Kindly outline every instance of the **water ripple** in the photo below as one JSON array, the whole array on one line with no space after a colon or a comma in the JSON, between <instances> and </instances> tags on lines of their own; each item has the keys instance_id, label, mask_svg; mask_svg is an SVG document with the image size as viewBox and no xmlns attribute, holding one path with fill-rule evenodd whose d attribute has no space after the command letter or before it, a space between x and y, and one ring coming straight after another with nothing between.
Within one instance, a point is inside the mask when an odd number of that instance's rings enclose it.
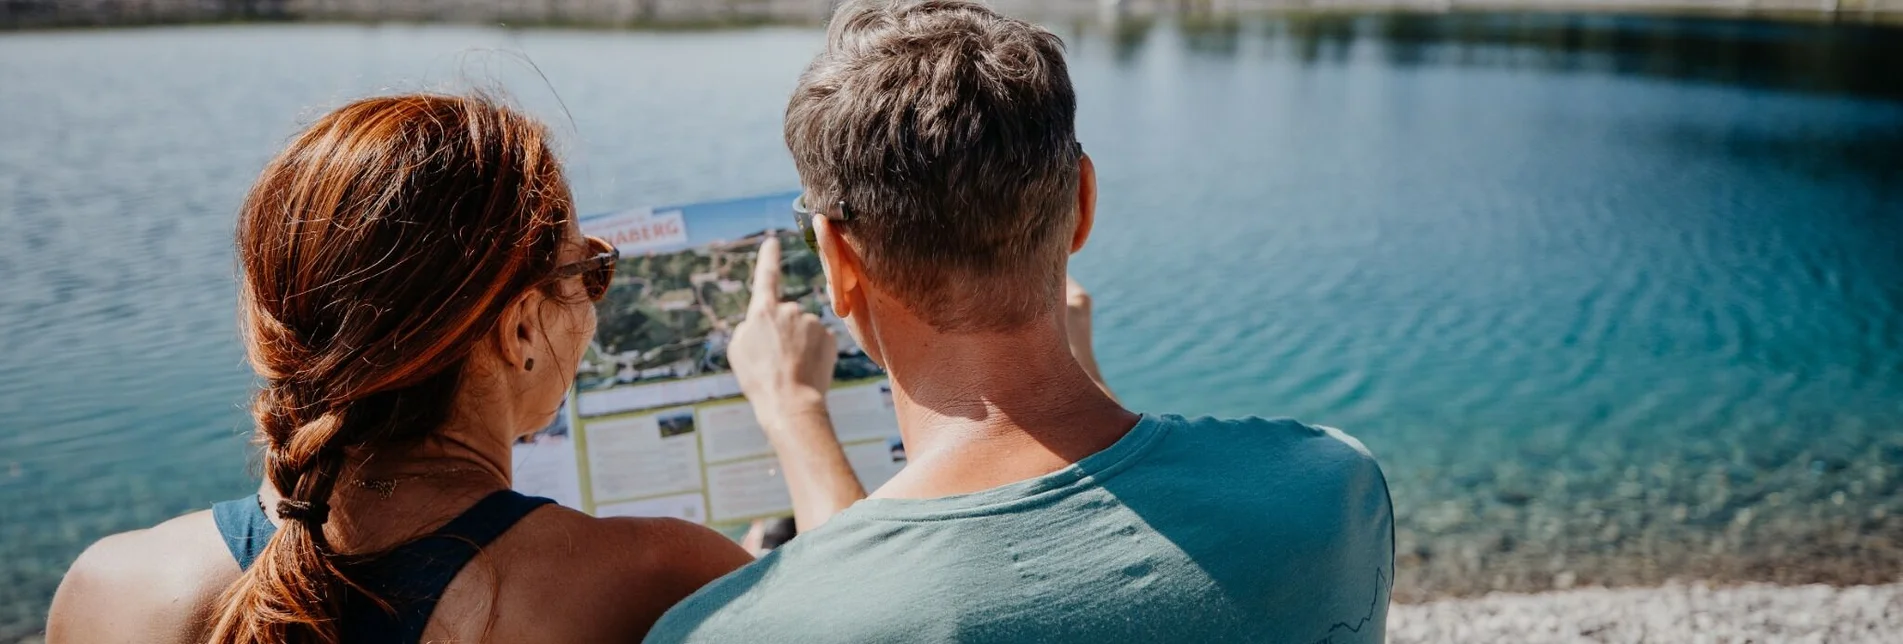
<instances>
[{"instance_id":1,"label":"water ripple","mask_svg":"<svg viewBox=\"0 0 1903 644\"><path fill-rule=\"evenodd\" d=\"M1903 103L1676 78L1703 68L1660 58L1656 67L1621 65L1607 52L1552 52L1573 66L1524 63L1526 43L1446 44L1381 41L1379 30L1358 31L1368 57L1307 57L1271 30L1227 55L1172 37L1134 48L1087 33L1069 34L1081 132L1100 170L1098 228L1072 268L1096 296L1100 362L1122 398L1144 411L1295 416L1352 430L1380 456L1396 494L1402 537L1430 549L1430 526L1475 549L1497 530L1568 528L1553 538L1520 537L1522 553L1552 547L1522 572L1568 557L1631 556L1634 532L1674 524L1676 542L1712 542L1739 511L1781 490L1828 491L1865 467L1903 468L1903 246ZM237 343L231 238L235 211L256 171L300 121L362 92L444 85L469 47L523 48L569 108L564 114L530 70L490 70L562 133L579 203L593 210L772 191L796 184L778 129L786 94L821 34L800 30L649 34L355 26L248 26L0 35L0 98L9 122L0 135L0 418L0 642L34 629L61 571L87 541L249 491L243 401L252 383ZM1828 70L1791 68L1787 81L1814 89ZM1449 563L1419 563L1396 582L1416 584ZM1892 486L1863 497L1869 511L1903 496ZM1478 571L1450 569L1442 578L1490 584ZM1705 57L1685 47L1647 55ZM1609 524L1632 530L1599 543Z\"/></svg>"}]
</instances>

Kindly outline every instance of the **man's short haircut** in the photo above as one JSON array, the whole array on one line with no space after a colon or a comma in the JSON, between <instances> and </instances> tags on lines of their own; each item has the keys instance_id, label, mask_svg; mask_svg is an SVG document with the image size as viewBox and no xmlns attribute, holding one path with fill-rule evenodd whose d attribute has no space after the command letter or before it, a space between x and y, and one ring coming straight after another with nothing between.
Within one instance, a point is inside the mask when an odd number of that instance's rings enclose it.
<instances>
[{"instance_id":1,"label":"man's short haircut","mask_svg":"<svg viewBox=\"0 0 1903 644\"><path fill-rule=\"evenodd\" d=\"M980 3L957 0L859 0L839 6L830 24L827 45L802 76L787 108L784 134L812 206L832 213L843 200L853 217L843 227L876 286L902 300L912 312L942 331L1002 331L1018 328L1061 304L1064 267L1075 222L1081 151L1074 137L1075 98L1059 38L1041 27L1002 16Z\"/></svg>"}]
</instances>

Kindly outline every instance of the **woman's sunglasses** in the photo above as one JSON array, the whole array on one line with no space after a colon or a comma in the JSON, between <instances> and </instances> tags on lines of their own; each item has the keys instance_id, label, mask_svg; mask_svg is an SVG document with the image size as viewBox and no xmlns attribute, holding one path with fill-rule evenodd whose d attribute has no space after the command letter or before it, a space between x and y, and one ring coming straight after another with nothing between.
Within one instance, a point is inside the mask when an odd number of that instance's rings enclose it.
<instances>
[{"instance_id":1,"label":"woman's sunglasses","mask_svg":"<svg viewBox=\"0 0 1903 644\"><path fill-rule=\"evenodd\" d=\"M598 302L604 298L612 281L620 255L617 249L610 243L600 238L589 236L585 240L591 255L581 260L558 267L550 279L558 280L576 276L581 276L585 292L591 301Z\"/></svg>"},{"instance_id":2,"label":"woman's sunglasses","mask_svg":"<svg viewBox=\"0 0 1903 644\"><path fill-rule=\"evenodd\" d=\"M797 228L800 232L805 243L813 252L818 252L816 232L812 222L812 215L817 214L827 217L835 221L851 221L852 217L846 203L842 200L836 203L837 213L817 212L811 209L807 203L807 193L801 193L794 201L792 206Z\"/></svg>"}]
</instances>

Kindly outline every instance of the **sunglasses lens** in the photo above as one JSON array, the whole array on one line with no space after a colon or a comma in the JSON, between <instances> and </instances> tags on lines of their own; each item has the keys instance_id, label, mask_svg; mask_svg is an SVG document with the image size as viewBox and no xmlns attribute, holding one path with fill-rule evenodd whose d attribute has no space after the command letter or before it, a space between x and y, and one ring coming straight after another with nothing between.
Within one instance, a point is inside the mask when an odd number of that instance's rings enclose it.
<instances>
[{"instance_id":1,"label":"sunglasses lens","mask_svg":"<svg viewBox=\"0 0 1903 644\"><path fill-rule=\"evenodd\" d=\"M598 302L604 298L611 283L615 270L615 263L611 261L603 261L601 264L583 274L583 285L587 295L592 300Z\"/></svg>"},{"instance_id":2,"label":"sunglasses lens","mask_svg":"<svg viewBox=\"0 0 1903 644\"><path fill-rule=\"evenodd\" d=\"M801 234L803 240L810 249L817 252L817 242L816 233L811 221L810 213L801 212L796 208L794 215L797 227Z\"/></svg>"},{"instance_id":3,"label":"sunglasses lens","mask_svg":"<svg viewBox=\"0 0 1903 644\"><path fill-rule=\"evenodd\" d=\"M581 274L584 290L590 299L597 302L604 298L615 273L618 256L613 245L600 238L589 237L587 241L590 248L599 258L596 264Z\"/></svg>"}]
</instances>

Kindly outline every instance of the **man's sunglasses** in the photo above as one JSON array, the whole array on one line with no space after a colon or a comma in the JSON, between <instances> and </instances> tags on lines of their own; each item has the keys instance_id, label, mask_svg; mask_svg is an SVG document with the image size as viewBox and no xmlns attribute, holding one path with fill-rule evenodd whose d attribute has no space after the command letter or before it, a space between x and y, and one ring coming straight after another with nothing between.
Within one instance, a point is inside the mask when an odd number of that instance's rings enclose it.
<instances>
[{"instance_id":1,"label":"man's sunglasses","mask_svg":"<svg viewBox=\"0 0 1903 644\"><path fill-rule=\"evenodd\" d=\"M821 211L817 212L810 208L807 201L808 193L801 193L794 201L792 206L797 228L800 232L805 243L813 252L818 252L816 232L812 222L812 215L817 214L833 220L842 222L851 221L852 217L849 208L843 200L836 203L835 208L837 212L831 213Z\"/></svg>"},{"instance_id":2,"label":"man's sunglasses","mask_svg":"<svg viewBox=\"0 0 1903 644\"><path fill-rule=\"evenodd\" d=\"M618 249L608 242L600 238L590 236L584 238L591 255L583 259L558 267L551 276L551 280L558 280L576 276L581 276L585 292L591 301L598 302L604 298L612 281L620 255Z\"/></svg>"}]
</instances>

